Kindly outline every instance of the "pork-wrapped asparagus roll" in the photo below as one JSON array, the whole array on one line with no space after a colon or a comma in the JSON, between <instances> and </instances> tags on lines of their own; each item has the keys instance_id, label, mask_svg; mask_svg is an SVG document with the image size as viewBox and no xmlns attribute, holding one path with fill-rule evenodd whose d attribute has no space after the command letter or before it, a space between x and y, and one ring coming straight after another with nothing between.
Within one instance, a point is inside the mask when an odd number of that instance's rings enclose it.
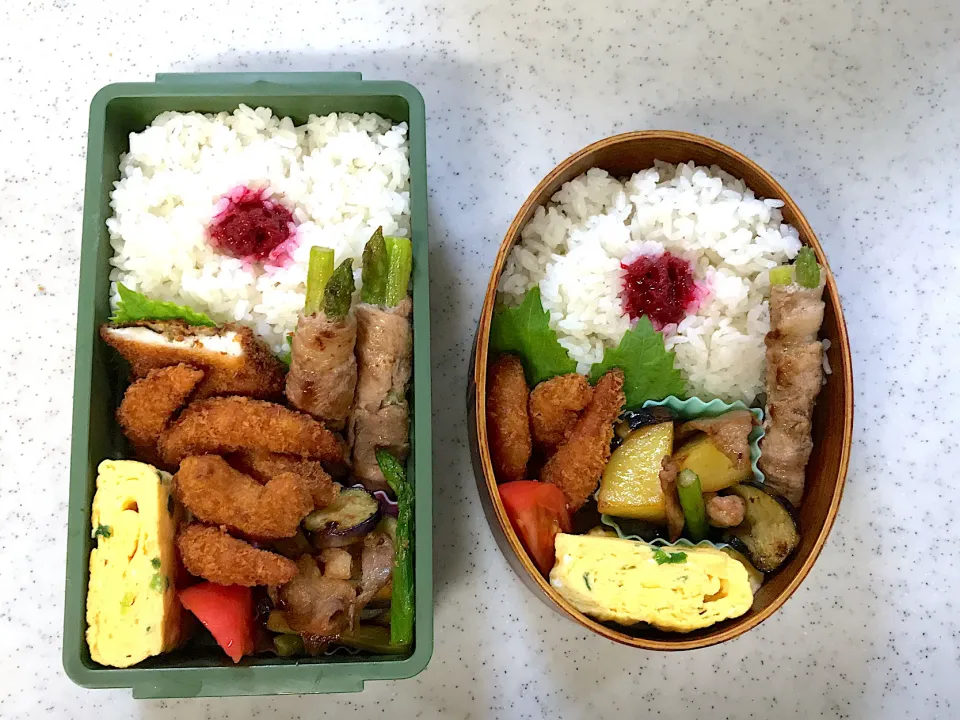
<instances>
[{"instance_id":1,"label":"pork-wrapped asparagus roll","mask_svg":"<svg viewBox=\"0 0 960 720\"><path fill-rule=\"evenodd\" d=\"M323 421L328 428L338 431L345 429L354 397L357 381L357 364L354 352L357 338L357 318L349 311L354 287L352 260L346 260L333 270L333 251L315 246L311 250L307 284L307 299L291 343L291 364L286 380L286 396L293 406Z\"/></svg>"},{"instance_id":2,"label":"pork-wrapped asparagus roll","mask_svg":"<svg viewBox=\"0 0 960 720\"><path fill-rule=\"evenodd\" d=\"M411 301L407 294L412 258L412 248L409 238L384 238L378 231L367 245L364 254L362 303L356 307L358 376L354 408L350 420L350 438L353 448L353 470L356 477L369 489L387 489L387 484L376 460L376 449L385 449L401 461L405 460L409 450L409 408L406 397L410 379L412 355Z\"/></svg>"},{"instance_id":3,"label":"pork-wrapped asparagus roll","mask_svg":"<svg viewBox=\"0 0 960 720\"><path fill-rule=\"evenodd\" d=\"M802 247L793 268L796 278L792 283L789 266L771 271L772 285L770 299L771 330L766 337L766 433L761 443L761 455L758 465L766 477L765 489L783 497L794 507L800 507L804 493L806 467L813 448L812 421L815 403L823 382L823 344L817 337L824 318L825 304L822 299L825 282L812 250Z\"/></svg>"}]
</instances>

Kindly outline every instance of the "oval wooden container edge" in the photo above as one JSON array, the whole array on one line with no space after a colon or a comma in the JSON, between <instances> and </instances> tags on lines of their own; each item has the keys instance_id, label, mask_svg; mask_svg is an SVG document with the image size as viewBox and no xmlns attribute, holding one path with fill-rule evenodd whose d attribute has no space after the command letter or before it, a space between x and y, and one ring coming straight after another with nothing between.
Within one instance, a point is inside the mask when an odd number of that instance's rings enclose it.
<instances>
[{"instance_id":1,"label":"oval wooden container edge","mask_svg":"<svg viewBox=\"0 0 960 720\"><path fill-rule=\"evenodd\" d=\"M849 342L835 281L815 233L795 203L774 178L748 158L718 142L689 133L670 131L639 131L610 137L589 145L563 161L543 179L525 201L507 231L492 270L475 339L468 390L469 427L474 468L482 505L501 552L522 581L549 607L610 640L638 648L667 651L698 649L736 638L767 619L786 602L809 573L824 544L838 512L849 462L853 423L853 380ZM819 398L814 418L815 449L808 467L807 488L799 517L802 543L787 564L770 577L755 597L753 608L744 616L689 634L669 634L651 630L635 635L614 629L582 614L558 594L538 572L519 541L506 516L496 488L486 437L485 404L489 332L499 279L510 250L538 206L545 204L561 185L592 167L602 167L618 178L652 165L654 159L675 163L693 160L699 165L716 165L743 181L759 196L784 200L783 217L798 230L802 241L814 249L820 263L826 270L826 311L822 335L831 340L832 374Z\"/></svg>"}]
</instances>

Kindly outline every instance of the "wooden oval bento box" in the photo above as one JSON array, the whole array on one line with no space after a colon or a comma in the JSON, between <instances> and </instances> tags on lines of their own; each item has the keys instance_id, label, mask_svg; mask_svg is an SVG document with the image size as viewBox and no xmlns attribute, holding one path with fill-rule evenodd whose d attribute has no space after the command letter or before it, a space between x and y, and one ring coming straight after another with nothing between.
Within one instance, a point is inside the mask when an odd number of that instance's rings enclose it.
<instances>
[{"instance_id":1,"label":"wooden oval bento box","mask_svg":"<svg viewBox=\"0 0 960 720\"><path fill-rule=\"evenodd\" d=\"M493 266L477 331L468 392L472 454L478 487L485 514L503 554L524 584L552 609L607 638L626 645L651 650L686 650L706 647L738 637L771 616L793 594L810 571L825 542L838 512L848 465L853 425L853 390L850 348L836 284L816 235L794 201L771 175L745 156L713 140L688 133L667 131L645 131L622 134L593 143L563 161L541 181L523 204L506 233ZM745 181L758 197L782 199L784 221L797 229L803 244L812 248L826 275L824 298L826 309L820 337L830 341L832 373L819 395L813 419L814 448L807 467L805 499L796 517L801 540L793 555L757 591L751 609L738 618L684 634L662 632L644 624L629 628L598 622L577 610L538 572L511 525L498 492L489 449L486 410L489 339L499 281L512 247L518 242L522 228L562 185L593 167L607 170L613 177L623 177L653 165L655 160L678 164L692 160L698 165L715 166Z\"/></svg>"}]
</instances>

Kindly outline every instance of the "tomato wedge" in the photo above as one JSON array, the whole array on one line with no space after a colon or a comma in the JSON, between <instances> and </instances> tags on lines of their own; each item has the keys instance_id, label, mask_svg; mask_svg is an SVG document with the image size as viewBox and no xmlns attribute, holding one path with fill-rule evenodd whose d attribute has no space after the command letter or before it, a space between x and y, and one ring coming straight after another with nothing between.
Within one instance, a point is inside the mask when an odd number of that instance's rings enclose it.
<instances>
[{"instance_id":1,"label":"tomato wedge","mask_svg":"<svg viewBox=\"0 0 960 720\"><path fill-rule=\"evenodd\" d=\"M504 483L499 486L500 496L510 521L527 551L543 575L548 575L554 564L555 556L554 540L557 532L571 532L571 521L563 492L553 484L536 481L523 480Z\"/></svg>"},{"instance_id":2,"label":"tomato wedge","mask_svg":"<svg viewBox=\"0 0 960 720\"><path fill-rule=\"evenodd\" d=\"M181 590L178 596L183 607L195 615L210 632L219 645L236 664L244 654L252 654L254 647L254 614L251 588L234 585L226 586L204 582Z\"/></svg>"}]
</instances>

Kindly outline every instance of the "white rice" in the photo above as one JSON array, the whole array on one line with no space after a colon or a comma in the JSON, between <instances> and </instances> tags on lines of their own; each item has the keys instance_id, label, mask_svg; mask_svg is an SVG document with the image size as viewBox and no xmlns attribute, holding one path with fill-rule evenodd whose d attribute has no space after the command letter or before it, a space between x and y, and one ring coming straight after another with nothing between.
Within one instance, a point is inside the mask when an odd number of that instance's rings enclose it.
<instances>
[{"instance_id":1,"label":"white rice","mask_svg":"<svg viewBox=\"0 0 960 720\"><path fill-rule=\"evenodd\" d=\"M362 246L379 225L386 235L410 237L409 155L406 123L395 125L378 115L332 114L321 117L311 115L305 125L296 127L290 118L277 118L269 108L252 109L242 104L233 114L163 113L143 132L130 134L130 150L120 160L121 179L111 194L112 217L106 221L113 247L111 301L117 303L116 282L154 298L187 305L221 322L236 321L250 326L279 353L286 347L286 334L293 331L304 300L306 274L310 247L319 244L335 250L335 263L353 257L359 289ZM291 262L283 267L247 263L217 252L208 241L207 228L225 194L238 186L265 188L265 195L279 198L299 223Z\"/></svg>"},{"instance_id":2,"label":"white rice","mask_svg":"<svg viewBox=\"0 0 960 720\"><path fill-rule=\"evenodd\" d=\"M669 251L692 262L696 281L708 290L696 313L663 330L666 347L675 351L677 365L686 377L689 395L751 402L763 390L765 358L764 335L769 331L769 269L794 258L801 246L797 231L781 218L782 200L760 199L739 180L717 168L657 162L654 168L642 171L622 182L595 168L563 185L547 207L538 208L508 260L499 287L508 302L519 302L527 290L539 284L544 307L550 314L550 323L582 373L602 358L605 348L616 346L632 322L623 312L621 262Z\"/></svg>"}]
</instances>

